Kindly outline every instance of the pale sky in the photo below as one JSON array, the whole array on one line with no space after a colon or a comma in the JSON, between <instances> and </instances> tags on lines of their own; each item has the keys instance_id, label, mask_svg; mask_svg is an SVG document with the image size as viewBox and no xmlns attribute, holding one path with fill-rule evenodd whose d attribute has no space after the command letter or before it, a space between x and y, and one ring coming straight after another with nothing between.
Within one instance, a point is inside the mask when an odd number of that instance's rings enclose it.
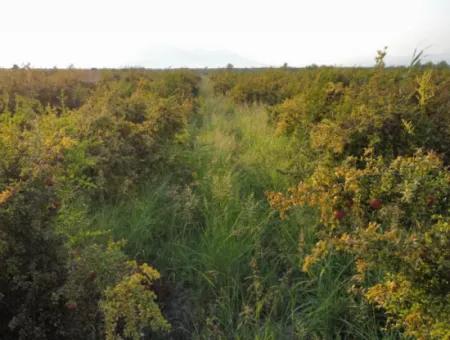
<instances>
[{"instance_id":1,"label":"pale sky","mask_svg":"<svg viewBox=\"0 0 450 340\"><path fill-rule=\"evenodd\" d=\"M0 67L9 67L30 62L34 67L66 67L72 63L76 67L114 67L133 66L156 67L207 67L223 66L230 61L236 66L279 66L286 62L294 67L313 64L346 65L371 65L377 49L388 46L388 63L394 64L408 62L415 48L425 49L429 60L435 61L444 59L450 62L450 0L296 0L261 0L257 1L235 0L140 0L117 1L113 0L39 0L1 0L0 5Z\"/></svg>"}]
</instances>

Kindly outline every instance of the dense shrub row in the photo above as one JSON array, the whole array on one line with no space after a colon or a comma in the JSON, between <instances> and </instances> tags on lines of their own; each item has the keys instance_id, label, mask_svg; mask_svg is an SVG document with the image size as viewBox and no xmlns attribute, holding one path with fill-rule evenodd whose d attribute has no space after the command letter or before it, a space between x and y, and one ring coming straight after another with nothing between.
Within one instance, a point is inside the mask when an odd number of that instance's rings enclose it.
<instances>
[{"instance_id":1,"label":"dense shrub row","mask_svg":"<svg viewBox=\"0 0 450 340\"><path fill-rule=\"evenodd\" d=\"M120 333L137 339L145 326L154 331L166 331L169 327L156 304L156 296L151 290L152 282L160 277L158 273L148 265L131 262L121 250L121 244L112 242L107 232L99 232L87 221L88 207L93 200L114 200L163 167L165 162L164 147L175 140L176 135L184 128L187 118L195 108L195 99L198 89L198 77L191 72L179 71L160 73L138 70L102 71L13 69L0 71L0 333L3 339L19 339L98 338L104 333L108 339L115 339Z\"/></svg>"},{"instance_id":2,"label":"dense shrub row","mask_svg":"<svg viewBox=\"0 0 450 340\"><path fill-rule=\"evenodd\" d=\"M213 89L216 94L227 94L234 100L239 103L244 103L259 102L271 105L277 104L296 93L301 89L302 83L301 78L298 73L282 69L269 69L262 71L238 71L222 70L214 72L210 77L213 82Z\"/></svg>"},{"instance_id":3,"label":"dense shrub row","mask_svg":"<svg viewBox=\"0 0 450 340\"><path fill-rule=\"evenodd\" d=\"M71 69L62 71L57 69L51 70L39 70L26 68L3 69L0 73L0 111L5 111L7 110L11 112L20 111L20 105L24 101L33 106L36 111L43 111L46 106L50 106L60 112L65 109L71 109L79 107L86 101L95 85L101 79L101 72L96 70L81 70Z\"/></svg>"},{"instance_id":4,"label":"dense shrub row","mask_svg":"<svg viewBox=\"0 0 450 340\"><path fill-rule=\"evenodd\" d=\"M383 61L384 54L380 52L375 68L335 68L323 67L298 70L268 70L257 72L220 71L212 76L215 91L229 96L238 102L250 103L256 101L267 103L271 121L280 134L290 135L297 139L301 154L311 165L310 170L296 175L302 178L301 182L286 193L268 192L270 204L285 217L289 215L288 211L297 206L315 207L320 213L316 245L311 249L304 249L309 255L304 258L302 269L306 272L319 265L326 256L354 256L354 267L349 290L384 312L380 322L407 335L422 339L436 339L449 338L450 266L450 174L448 168L450 158L450 70L446 64L422 66L418 64L401 68L385 68Z\"/></svg>"}]
</instances>

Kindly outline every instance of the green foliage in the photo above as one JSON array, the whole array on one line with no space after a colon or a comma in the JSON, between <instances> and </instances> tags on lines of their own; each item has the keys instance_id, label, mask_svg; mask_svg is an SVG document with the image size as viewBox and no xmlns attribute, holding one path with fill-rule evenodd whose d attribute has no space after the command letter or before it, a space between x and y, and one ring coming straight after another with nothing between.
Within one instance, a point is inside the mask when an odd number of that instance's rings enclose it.
<instances>
[{"instance_id":1,"label":"green foliage","mask_svg":"<svg viewBox=\"0 0 450 340\"><path fill-rule=\"evenodd\" d=\"M446 64L420 66L420 52L409 68L386 68L384 51L379 51L374 68L311 67L252 70L229 69L208 71L208 79L188 70L149 71L144 69L104 70L36 70L16 68L0 72L0 334L6 339L82 339L161 338L313 339L448 338L449 205L450 185L448 166L450 158L449 69ZM269 203L283 215L281 220Z\"/></svg>"},{"instance_id":2,"label":"green foliage","mask_svg":"<svg viewBox=\"0 0 450 340\"><path fill-rule=\"evenodd\" d=\"M21 69L17 68L9 70L4 69L0 73L0 112L16 112L20 110L18 107L21 98L33 99L40 103L43 107L49 106L54 107L57 111L61 113L68 109L72 109L80 107L86 100L90 96L91 90L95 87L95 83L99 81L101 77L101 72L94 70L77 70L73 69L65 70L38 70L25 67Z\"/></svg>"},{"instance_id":3,"label":"green foliage","mask_svg":"<svg viewBox=\"0 0 450 340\"><path fill-rule=\"evenodd\" d=\"M235 71L228 69L223 71L219 71L212 74L211 78L213 82L213 86L215 94L228 94L232 99L238 103L254 103L252 102L266 103L272 105L279 103L300 89L301 84L298 80L298 75L289 71L288 69L271 69L258 72L251 71L247 72L241 71Z\"/></svg>"},{"instance_id":4,"label":"green foliage","mask_svg":"<svg viewBox=\"0 0 450 340\"><path fill-rule=\"evenodd\" d=\"M65 264L67 254L63 246L63 240L52 230L48 228L49 222L55 213L56 198L52 190L45 187L43 174L35 174L30 178L7 188L0 192L0 300L2 307L0 313L0 332L5 339L45 339L49 337L58 337L63 310L58 291L64 283L67 275Z\"/></svg>"},{"instance_id":5,"label":"green foliage","mask_svg":"<svg viewBox=\"0 0 450 340\"><path fill-rule=\"evenodd\" d=\"M365 148L370 147L378 154L390 157L412 153L418 148L433 150L444 154L444 158L448 161L449 119L447 108L448 99L445 94L448 88L447 71L433 79L431 71L427 70L408 73L405 71L385 69L379 72L348 70L347 81L341 82L334 81L326 83L320 80L312 83L308 89L272 109L275 122L279 131L301 135L305 134L313 151L319 151L339 159L354 155L362 156ZM361 81L359 73L366 73L366 80Z\"/></svg>"},{"instance_id":6,"label":"green foliage","mask_svg":"<svg viewBox=\"0 0 450 340\"><path fill-rule=\"evenodd\" d=\"M153 281L159 279L159 274L157 271L145 264L138 267L136 263L131 263L129 265L136 272L121 281L113 287L106 290L104 299L101 303L101 308L105 316L105 323L106 339L110 340L123 338L119 334L123 332L123 336L135 340L141 339L141 333L144 328L148 327L153 331L170 331L170 326L163 317L155 301L157 296L150 288ZM121 321L125 324L123 331L116 332Z\"/></svg>"},{"instance_id":7,"label":"green foliage","mask_svg":"<svg viewBox=\"0 0 450 340\"><path fill-rule=\"evenodd\" d=\"M143 309L129 310L123 325L128 332L140 333L144 326L168 328L154 300L154 293L135 282L139 274L136 263L131 268L127 257L117 243L111 243L107 232L95 228L89 220L90 211L87 207L99 199L113 201L136 186L143 179L162 170L166 162L165 148L176 142L176 135L184 130L188 117L195 108L195 98L198 78L189 72L176 72L165 74L127 71L105 72L73 70L61 71L42 71L26 69L0 71L0 262L1 266L0 279L0 332L6 339L91 338L103 337L104 331L103 323L105 316L99 306L101 300L113 307L116 292L114 288L122 282L131 292L142 293L149 305ZM157 272L144 264L140 268L155 280ZM109 338L115 336L112 324L106 324ZM106 316L111 322L112 308ZM150 320L150 308L156 319ZM140 312L149 312L141 319Z\"/></svg>"},{"instance_id":8,"label":"green foliage","mask_svg":"<svg viewBox=\"0 0 450 340\"><path fill-rule=\"evenodd\" d=\"M33 136L22 125L22 121L0 116L2 122L0 133L0 265L0 292L2 308L0 314L0 333L8 339L18 338L23 339L33 338L42 339L49 337L58 337L62 320L62 306L58 291L64 283L67 275L65 264L67 257L62 237L49 226L57 211L60 204L55 188L48 181L55 169L53 162L55 155L48 150L39 157L38 151L39 147L35 145ZM37 158L40 162L33 162Z\"/></svg>"},{"instance_id":9,"label":"green foliage","mask_svg":"<svg viewBox=\"0 0 450 340\"><path fill-rule=\"evenodd\" d=\"M310 178L291 191L288 198L278 194L270 194L271 203L283 213L292 206L308 204L319 208L321 215L322 229L319 233L320 240L303 263L303 268L306 272L319 260L332 251L342 251L355 255L356 262L353 290L359 291L371 301L386 310L389 324L405 330L405 334L422 338L446 338L450 331L445 321L450 317L448 288L449 254L443 250L450 246L448 198L450 194L450 174L443 166L442 161L434 154L424 154L420 152L411 157L400 157L389 163L380 158L369 156L359 160L351 157L338 167L323 166L318 168Z\"/></svg>"},{"instance_id":10,"label":"green foliage","mask_svg":"<svg viewBox=\"0 0 450 340\"><path fill-rule=\"evenodd\" d=\"M345 335L374 338L383 333L377 330L370 306L365 306L344 289L350 284L341 266L348 267L348 260L330 259L323 270L318 270L313 274L302 273L298 266L304 255L298 251L298 234L302 231L304 245L312 248L315 241L315 215L306 209L299 211L288 221L279 221L269 209L264 194L267 188L282 190L292 183L284 172L291 167L294 156L298 155L295 141L288 137L276 135L263 106L236 106L227 98L211 96L208 80L204 79L201 93L201 103L196 122L190 125L187 144L171 150L175 157L178 171L186 166L191 172L181 179L171 171L162 181L150 182L137 196L122 202L106 206L96 214L96 224L111 228L116 238L128 238L127 252L141 259L152 259L152 263L161 270L163 280L156 290L164 312L173 327L170 336L177 338L207 338L276 339L309 337L316 338L334 338Z\"/></svg>"},{"instance_id":11,"label":"green foliage","mask_svg":"<svg viewBox=\"0 0 450 340\"><path fill-rule=\"evenodd\" d=\"M164 162L165 153L162 151L167 142L172 142L176 134L182 130L186 123L187 117L193 111L192 99L180 101L177 97L162 98L148 91L145 82L141 81L133 88L125 87L121 82L109 83L100 89L79 111L79 131L80 139L89 141L87 152L94 164L82 172L78 177L88 177L96 188L95 193L101 197L105 198L126 193L139 179L150 175L160 163Z\"/></svg>"},{"instance_id":12,"label":"green foliage","mask_svg":"<svg viewBox=\"0 0 450 340\"><path fill-rule=\"evenodd\" d=\"M423 67L389 69L384 66L385 51L378 52L376 69L372 70L335 70L334 78L340 72L347 78L341 82L332 81L325 86L319 75L308 89L271 109L278 132L290 134L306 142L315 170L285 194L273 191L268 194L269 201L284 217L293 206L308 206L316 208L320 214L320 225L315 246L309 249L302 263L302 269L308 272L330 257L352 256L355 262L354 270L347 274L352 284L347 286L348 290L374 304L384 312L381 322L386 318L388 328L400 330L407 336L424 339L448 338L448 286L449 254L446 250L449 246L448 216L450 212L448 203L450 179L448 170L449 150L448 71L431 66Z\"/></svg>"},{"instance_id":13,"label":"green foliage","mask_svg":"<svg viewBox=\"0 0 450 340\"><path fill-rule=\"evenodd\" d=\"M99 242L93 242L92 236L90 239L84 238L85 243L81 246L73 247L68 265L68 276L64 286L61 291L66 301L65 306L67 313L64 323L63 331L65 337L74 339L79 338L98 338L104 336L104 328L103 324L104 316L99 306L100 301L104 298L106 290L116 284L121 280L128 276L130 271L127 257L121 250L121 244L110 242L104 245Z\"/></svg>"},{"instance_id":14,"label":"green foliage","mask_svg":"<svg viewBox=\"0 0 450 340\"><path fill-rule=\"evenodd\" d=\"M360 69L356 68L342 69L326 67L298 70L267 70L255 72L220 71L212 74L213 85L217 93L227 94L237 102L251 103L256 101L269 104L270 115L279 133L296 134L299 138L307 139L310 152L325 152L336 158L342 159L351 155L361 156L365 148L372 147L377 154L392 157L412 153L418 148L433 150L444 154L444 160L448 162L450 146L447 141L450 139L448 107L449 99L449 69L428 66L407 69L378 67L374 69ZM386 50L379 52L377 59L382 66Z\"/></svg>"}]
</instances>

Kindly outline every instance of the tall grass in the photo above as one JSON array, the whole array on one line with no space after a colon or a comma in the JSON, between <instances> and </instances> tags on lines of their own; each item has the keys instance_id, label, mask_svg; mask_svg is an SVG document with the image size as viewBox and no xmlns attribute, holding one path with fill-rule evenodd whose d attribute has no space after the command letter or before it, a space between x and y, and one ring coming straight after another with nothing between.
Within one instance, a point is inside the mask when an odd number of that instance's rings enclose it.
<instances>
[{"instance_id":1,"label":"tall grass","mask_svg":"<svg viewBox=\"0 0 450 340\"><path fill-rule=\"evenodd\" d=\"M127 252L137 258L149 261L162 273L163 281L159 290L160 302L174 329L172 338L219 339L332 339L345 338L374 339L380 337L372 310L346 293L349 285L346 273L350 259L331 256L317 273L305 274L300 271L303 254L315 243L316 214L308 209L295 211L287 220L281 221L269 207L264 196L265 190L284 190L294 181L285 174L298 151L294 142L286 136L277 136L268 122L266 109L261 105L237 106L225 98L212 95L206 78L201 89L200 109L185 133L185 142L172 150L176 164L189 174L187 182L172 172L148 182L137 194L117 204L101 207L94 213L93 222L100 227L110 229L115 237L127 241Z\"/></svg>"}]
</instances>

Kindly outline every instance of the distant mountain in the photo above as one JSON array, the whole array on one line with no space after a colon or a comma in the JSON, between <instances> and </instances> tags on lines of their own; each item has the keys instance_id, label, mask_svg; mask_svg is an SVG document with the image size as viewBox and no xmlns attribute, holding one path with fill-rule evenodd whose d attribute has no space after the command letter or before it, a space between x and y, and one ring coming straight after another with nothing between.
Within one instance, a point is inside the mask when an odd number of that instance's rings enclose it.
<instances>
[{"instance_id":1,"label":"distant mountain","mask_svg":"<svg viewBox=\"0 0 450 340\"><path fill-rule=\"evenodd\" d=\"M204 49L187 50L171 47L159 47L159 46L147 50L139 54L144 57L132 61L133 66L141 66L151 68L168 68L172 67L176 68L180 67L201 68L207 67L211 68L218 67L224 67L230 63L236 67L260 67L265 65L260 62L243 57L236 53L224 50L202 50Z\"/></svg>"}]
</instances>

